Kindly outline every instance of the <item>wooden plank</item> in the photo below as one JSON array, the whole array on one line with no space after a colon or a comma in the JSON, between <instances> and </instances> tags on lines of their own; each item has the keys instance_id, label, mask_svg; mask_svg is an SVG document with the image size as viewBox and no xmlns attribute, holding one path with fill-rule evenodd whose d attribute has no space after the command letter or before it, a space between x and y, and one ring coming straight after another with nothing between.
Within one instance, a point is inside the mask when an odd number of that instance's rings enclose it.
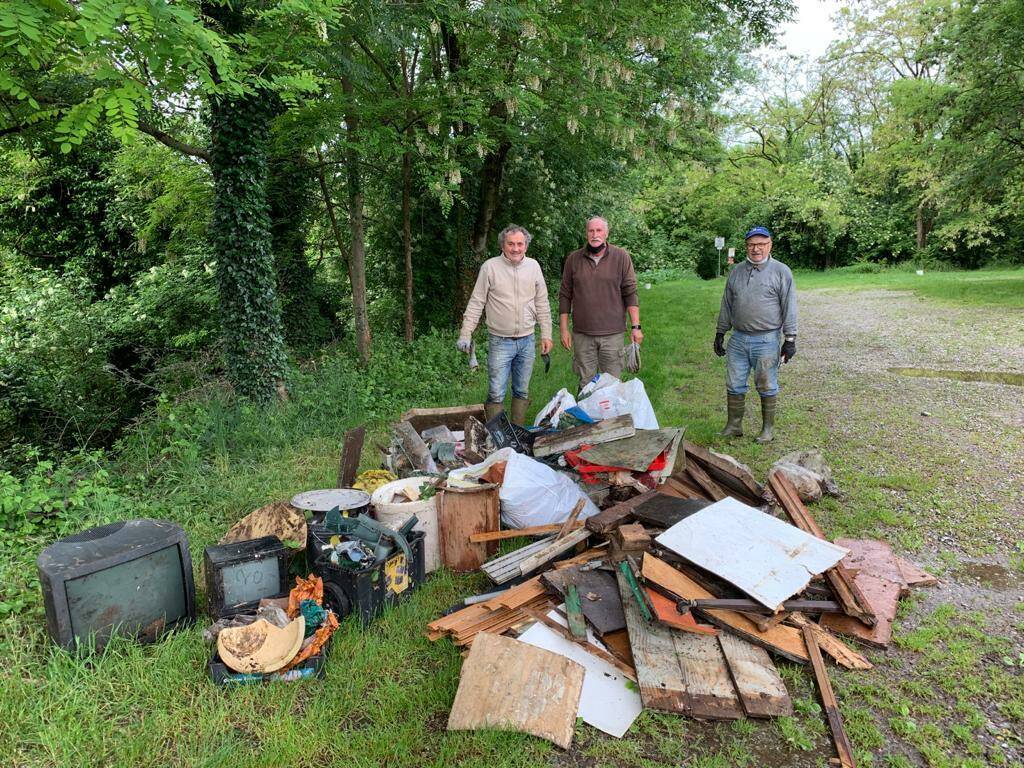
<instances>
[{"instance_id":1,"label":"wooden plank","mask_svg":"<svg viewBox=\"0 0 1024 768\"><path fill-rule=\"evenodd\" d=\"M693 459L700 462L702 466L716 482L727 487L741 496L746 496L756 504L764 497L764 488L749 474L734 466L726 460L716 455L706 448L693 443L684 439L683 446L688 459Z\"/></svg>"},{"instance_id":2,"label":"wooden plank","mask_svg":"<svg viewBox=\"0 0 1024 768\"><path fill-rule=\"evenodd\" d=\"M499 485L486 484L475 488L464 489L442 487L438 493L437 504L438 529L441 559L444 565L457 572L477 571L497 546L493 544L477 544L470 541L472 534L493 529L500 524Z\"/></svg>"},{"instance_id":3,"label":"wooden plank","mask_svg":"<svg viewBox=\"0 0 1024 768\"><path fill-rule=\"evenodd\" d=\"M562 560L553 563L553 569L558 570L600 559L605 558L607 553L608 542L602 542L588 549L576 556Z\"/></svg>"},{"instance_id":4,"label":"wooden plank","mask_svg":"<svg viewBox=\"0 0 1024 768\"><path fill-rule=\"evenodd\" d=\"M633 511L633 515L637 521L647 526L666 529L709 505L708 501L701 499L681 499L659 493L645 502L635 507Z\"/></svg>"},{"instance_id":5,"label":"wooden plank","mask_svg":"<svg viewBox=\"0 0 1024 768\"><path fill-rule=\"evenodd\" d=\"M714 501L719 501L726 498L726 494L707 474L695 461L687 466L686 472L701 489Z\"/></svg>"},{"instance_id":6,"label":"wooden plank","mask_svg":"<svg viewBox=\"0 0 1024 768\"><path fill-rule=\"evenodd\" d=\"M689 705L689 713L692 717L724 720L743 719L744 712L721 646L714 636L681 632L670 630L677 657L686 682Z\"/></svg>"},{"instance_id":7,"label":"wooden plank","mask_svg":"<svg viewBox=\"0 0 1024 768\"><path fill-rule=\"evenodd\" d=\"M634 670L634 680L636 680L635 675L635 667L627 628L615 632L609 633L601 637L601 641L615 657L627 664L630 668Z\"/></svg>"},{"instance_id":8,"label":"wooden plank","mask_svg":"<svg viewBox=\"0 0 1024 768\"><path fill-rule=\"evenodd\" d=\"M556 540L561 539L574 528L579 515L585 506L585 499L581 498L577 502L569 515L556 534Z\"/></svg>"},{"instance_id":9,"label":"wooden plank","mask_svg":"<svg viewBox=\"0 0 1024 768\"><path fill-rule=\"evenodd\" d=\"M874 624L876 619L869 602L856 583L854 576L841 561L838 565L826 572L825 576L847 615L855 617L869 626ZM795 526L818 538L825 539L824 533L800 498L795 488L782 472L776 472L769 477L769 486Z\"/></svg>"},{"instance_id":10,"label":"wooden plank","mask_svg":"<svg viewBox=\"0 0 1024 768\"><path fill-rule=\"evenodd\" d=\"M648 596L658 621L668 626L681 631L712 635L719 635L719 630L711 626L699 624L696 620L692 611L682 614L677 611L675 603L648 586L646 587Z\"/></svg>"},{"instance_id":11,"label":"wooden plank","mask_svg":"<svg viewBox=\"0 0 1024 768\"><path fill-rule=\"evenodd\" d=\"M644 620L624 576L616 573L628 629L630 645L642 701L645 707L656 710L684 714L689 712L686 690L686 684L678 663L670 629L656 624L649 624Z\"/></svg>"},{"instance_id":12,"label":"wooden plank","mask_svg":"<svg viewBox=\"0 0 1024 768\"><path fill-rule=\"evenodd\" d=\"M453 430L462 429L467 418L472 417L481 422L485 421L485 410L483 404L468 405L437 408L417 408L411 409L402 414L401 420L410 423L418 433L431 428L444 425Z\"/></svg>"},{"instance_id":13,"label":"wooden plank","mask_svg":"<svg viewBox=\"0 0 1024 768\"><path fill-rule=\"evenodd\" d=\"M797 663L808 663L807 652L800 631L792 627L778 626L762 633L754 623L736 611L698 609L697 613L714 625L730 631L755 644ZM709 599L715 596L690 578L656 557L646 554L643 563L643 577L687 599Z\"/></svg>"},{"instance_id":14,"label":"wooden plank","mask_svg":"<svg viewBox=\"0 0 1024 768\"><path fill-rule=\"evenodd\" d=\"M539 578L563 596L566 591L566 573L573 574L580 596L583 614L598 635L602 636L626 628L625 619L615 577L607 571L595 570L580 571L577 567L567 569L547 571Z\"/></svg>"},{"instance_id":15,"label":"wooden plank","mask_svg":"<svg viewBox=\"0 0 1024 768\"><path fill-rule=\"evenodd\" d=\"M474 730L484 728L495 728L532 734L548 740L563 748L568 748L572 740L584 675L583 666L562 656L509 638L483 633L476 638L463 665L459 685L448 721L448 730Z\"/></svg>"},{"instance_id":16,"label":"wooden plank","mask_svg":"<svg viewBox=\"0 0 1024 768\"><path fill-rule=\"evenodd\" d=\"M339 465L337 488L351 488L357 476L365 435L365 426L361 425L345 433Z\"/></svg>"},{"instance_id":17,"label":"wooden plank","mask_svg":"<svg viewBox=\"0 0 1024 768\"><path fill-rule=\"evenodd\" d=\"M658 489L661 494L681 499L704 499L704 495L700 490L693 487L689 483L682 480L682 475L674 475L666 478Z\"/></svg>"},{"instance_id":18,"label":"wooden plank","mask_svg":"<svg viewBox=\"0 0 1024 768\"><path fill-rule=\"evenodd\" d=\"M593 533L584 527L576 530L561 538L556 540L547 547L523 560L520 564L520 571L522 575L526 575L587 539Z\"/></svg>"},{"instance_id":19,"label":"wooden plank","mask_svg":"<svg viewBox=\"0 0 1024 768\"><path fill-rule=\"evenodd\" d=\"M533 446L533 455L539 458L577 449L584 445L595 445L633 436L636 432L631 415L627 414L589 424L584 424L561 431L539 435L535 440Z\"/></svg>"},{"instance_id":20,"label":"wooden plank","mask_svg":"<svg viewBox=\"0 0 1024 768\"><path fill-rule=\"evenodd\" d=\"M563 524L534 526L521 529L512 529L496 530L474 533L469 536L469 542L474 543L484 543L505 540L513 538L551 535L559 532ZM572 526L573 529L581 527L585 524L580 521L575 521Z\"/></svg>"},{"instance_id":21,"label":"wooden plank","mask_svg":"<svg viewBox=\"0 0 1024 768\"><path fill-rule=\"evenodd\" d=\"M939 579L927 572L923 570L905 558L897 557L897 561L904 581L911 587L920 586L934 586L939 584Z\"/></svg>"},{"instance_id":22,"label":"wooden plank","mask_svg":"<svg viewBox=\"0 0 1024 768\"><path fill-rule=\"evenodd\" d=\"M802 630L817 684L833 738L841 768L855 768L852 746L845 731L841 714L817 642L816 635L810 628L805 626Z\"/></svg>"},{"instance_id":23,"label":"wooden plank","mask_svg":"<svg viewBox=\"0 0 1024 768\"><path fill-rule=\"evenodd\" d=\"M766 632L771 628L777 626L783 622L790 614L786 612L782 612L766 615L753 613L745 611L740 611L744 616L752 621L758 628L762 632Z\"/></svg>"},{"instance_id":24,"label":"wooden plank","mask_svg":"<svg viewBox=\"0 0 1024 768\"><path fill-rule=\"evenodd\" d=\"M522 583L481 604L489 610L497 610L502 608L514 609L531 600L546 594L546 590L539 577L535 577Z\"/></svg>"},{"instance_id":25,"label":"wooden plank","mask_svg":"<svg viewBox=\"0 0 1024 768\"><path fill-rule=\"evenodd\" d=\"M765 650L728 633L721 633L718 639L741 703L746 714L751 717L766 718L793 714L793 707L791 699L777 669Z\"/></svg>"},{"instance_id":26,"label":"wooden plank","mask_svg":"<svg viewBox=\"0 0 1024 768\"><path fill-rule=\"evenodd\" d=\"M743 715L720 649L712 636L677 632L660 624L645 622L624 575L617 573L641 697L645 707L710 719L737 719Z\"/></svg>"},{"instance_id":27,"label":"wooden plank","mask_svg":"<svg viewBox=\"0 0 1024 768\"><path fill-rule=\"evenodd\" d=\"M850 647L816 623L812 621L798 612L787 614L787 621L798 627L810 627L815 634L820 649L833 658L839 665L849 669L867 670L873 668L873 664L863 655Z\"/></svg>"},{"instance_id":28,"label":"wooden plank","mask_svg":"<svg viewBox=\"0 0 1024 768\"><path fill-rule=\"evenodd\" d=\"M526 558L533 554L542 551L554 541L554 536L540 540L484 563L481 567L482 571L496 583L501 584L516 578L521 574L519 564Z\"/></svg>"},{"instance_id":29,"label":"wooden plank","mask_svg":"<svg viewBox=\"0 0 1024 768\"><path fill-rule=\"evenodd\" d=\"M860 591L865 595L871 610L876 619L874 626L868 626L854 617L835 613L822 615L820 625L829 630L853 637L864 643L875 647L886 648L892 640L892 623L895 617L901 592L901 585L866 573L858 573L855 578Z\"/></svg>"},{"instance_id":30,"label":"wooden plank","mask_svg":"<svg viewBox=\"0 0 1024 768\"><path fill-rule=\"evenodd\" d=\"M587 519L585 524L588 529L596 533L607 533L632 516L632 512L635 507L654 497L659 491L652 490L615 505Z\"/></svg>"},{"instance_id":31,"label":"wooden plank","mask_svg":"<svg viewBox=\"0 0 1024 768\"><path fill-rule=\"evenodd\" d=\"M902 596L908 595L910 590L899 564L897 557L888 543L874 539L863 539L841 538L835 542L851 551L840 564L853 573L866 573L899 584Z\"/></svg>"}]
</instances>

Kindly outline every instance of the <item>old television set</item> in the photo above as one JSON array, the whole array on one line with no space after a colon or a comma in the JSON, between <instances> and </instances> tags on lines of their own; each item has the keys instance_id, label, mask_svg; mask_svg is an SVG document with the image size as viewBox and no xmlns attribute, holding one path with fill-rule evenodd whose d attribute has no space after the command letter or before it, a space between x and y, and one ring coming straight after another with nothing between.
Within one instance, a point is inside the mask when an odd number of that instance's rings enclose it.
<instances>
[{"instance_id":1,"label":"old television set","mask_svg":"<svg viewBox=\"0 0 1024 768\"><path fill-rule=\"evenodd\" d=\"M255 611L261 599L285 597L289 594L288 563L289 550L276 536L266 536L261 538L207 547L204 552L204 567L208 613L215 619L236 614Z\"/></svg>"},{"instance_id":2,"label":"old television set","mask_svg":"<svg viewBox=\"0 0 1024 768\"><path fill-rule=\"evenodd\" d=\"M44 600L48 631L54 642L68 649L92 643L100 650L115 636L127 636L142 642L154 641L167 631L195 620L195 593L188 539L182 528L171 522L148 519L135 519L96 527L60 540L46 547L38 557L37 564Z\"/></svg>"}]
</instances>

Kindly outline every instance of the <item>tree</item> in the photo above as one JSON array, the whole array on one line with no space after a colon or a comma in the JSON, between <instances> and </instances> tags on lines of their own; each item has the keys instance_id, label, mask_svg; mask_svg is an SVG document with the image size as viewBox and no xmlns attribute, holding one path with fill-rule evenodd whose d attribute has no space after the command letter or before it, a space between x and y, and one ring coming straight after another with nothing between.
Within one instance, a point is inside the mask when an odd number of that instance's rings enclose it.
<instances>
[{"instance_id":1,"label":"tree","mask_svg":"<svg viewBox=\"0 0 1024 768\"><path fill-rule=\"evenodd\" d=\"M267 178L266 145L271 117L318 87L318 80L303 62L321 44L338 17L338 5L332 0L300 0L284 5L267 2L208 2L201 7L158 0L86 0L76 7L48 0L13 0L0 11L0 29L11 42L0 52L0 86L8 116L0 131L14 132L36 123L51 123L62 152L70 152L103 123L115 138L128 141L141 130L178 150L210 162L215 186L212 238L216 252L220 307L229 378L240 394L263 402L282 392L285 361L271 250L266 186ZM211 147L207 152L172 135L175 111L194 109L197 97L206 100ZM78 99L54 99L54 82L75 73L88 81Z\"/></svg>"}]
</instances>

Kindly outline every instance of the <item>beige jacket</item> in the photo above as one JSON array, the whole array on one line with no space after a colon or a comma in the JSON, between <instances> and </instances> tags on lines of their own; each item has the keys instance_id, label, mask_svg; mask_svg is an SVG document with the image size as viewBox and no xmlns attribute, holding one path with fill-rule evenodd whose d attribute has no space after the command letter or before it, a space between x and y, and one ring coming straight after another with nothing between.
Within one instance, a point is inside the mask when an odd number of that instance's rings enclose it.
<instances>
[{"instance_id":1,"label":"beige jacket","mask_svg":"<svg viewBox=\"0 0 1024 768\"><path fill-rule=\"evenodd\" d=\"M479 323L482 312L486 311L486 324L492 334L504 337L519 337L532 335L538 321L541 327L541 338L550 340L552 336L551 312L546 284L540 266L536 260L526 256L518 265L514 265L503 255L489 259L481 265L475 286L465 311L459 339L468 340Z\"/></svg>"}]
</instances>

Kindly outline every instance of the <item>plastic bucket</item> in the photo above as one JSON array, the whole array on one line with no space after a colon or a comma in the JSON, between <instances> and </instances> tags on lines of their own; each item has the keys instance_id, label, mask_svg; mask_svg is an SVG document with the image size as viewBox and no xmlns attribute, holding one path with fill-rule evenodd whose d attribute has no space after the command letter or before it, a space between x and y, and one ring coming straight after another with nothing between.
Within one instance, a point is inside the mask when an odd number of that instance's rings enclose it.
<instances>
[{"instance_id":1,"label":"plastic bucket","mask_svg":"<svg viewBox=\"0 0 1024 768\"><path fill-rule=\"evenodd\" d=\"M413 515L417 516L418 522L414 529L425 533L424 546L424 558L425 572L430 573L437 569L441 564L436 495L426 500L411 502L394 503L390 500L396 495L407 489L417 489L431 478L424 477L409 477L390 482L374 491L371 497L371 503L376 519L388 527L398 530Z\"/></svg>"}]
</instances>

